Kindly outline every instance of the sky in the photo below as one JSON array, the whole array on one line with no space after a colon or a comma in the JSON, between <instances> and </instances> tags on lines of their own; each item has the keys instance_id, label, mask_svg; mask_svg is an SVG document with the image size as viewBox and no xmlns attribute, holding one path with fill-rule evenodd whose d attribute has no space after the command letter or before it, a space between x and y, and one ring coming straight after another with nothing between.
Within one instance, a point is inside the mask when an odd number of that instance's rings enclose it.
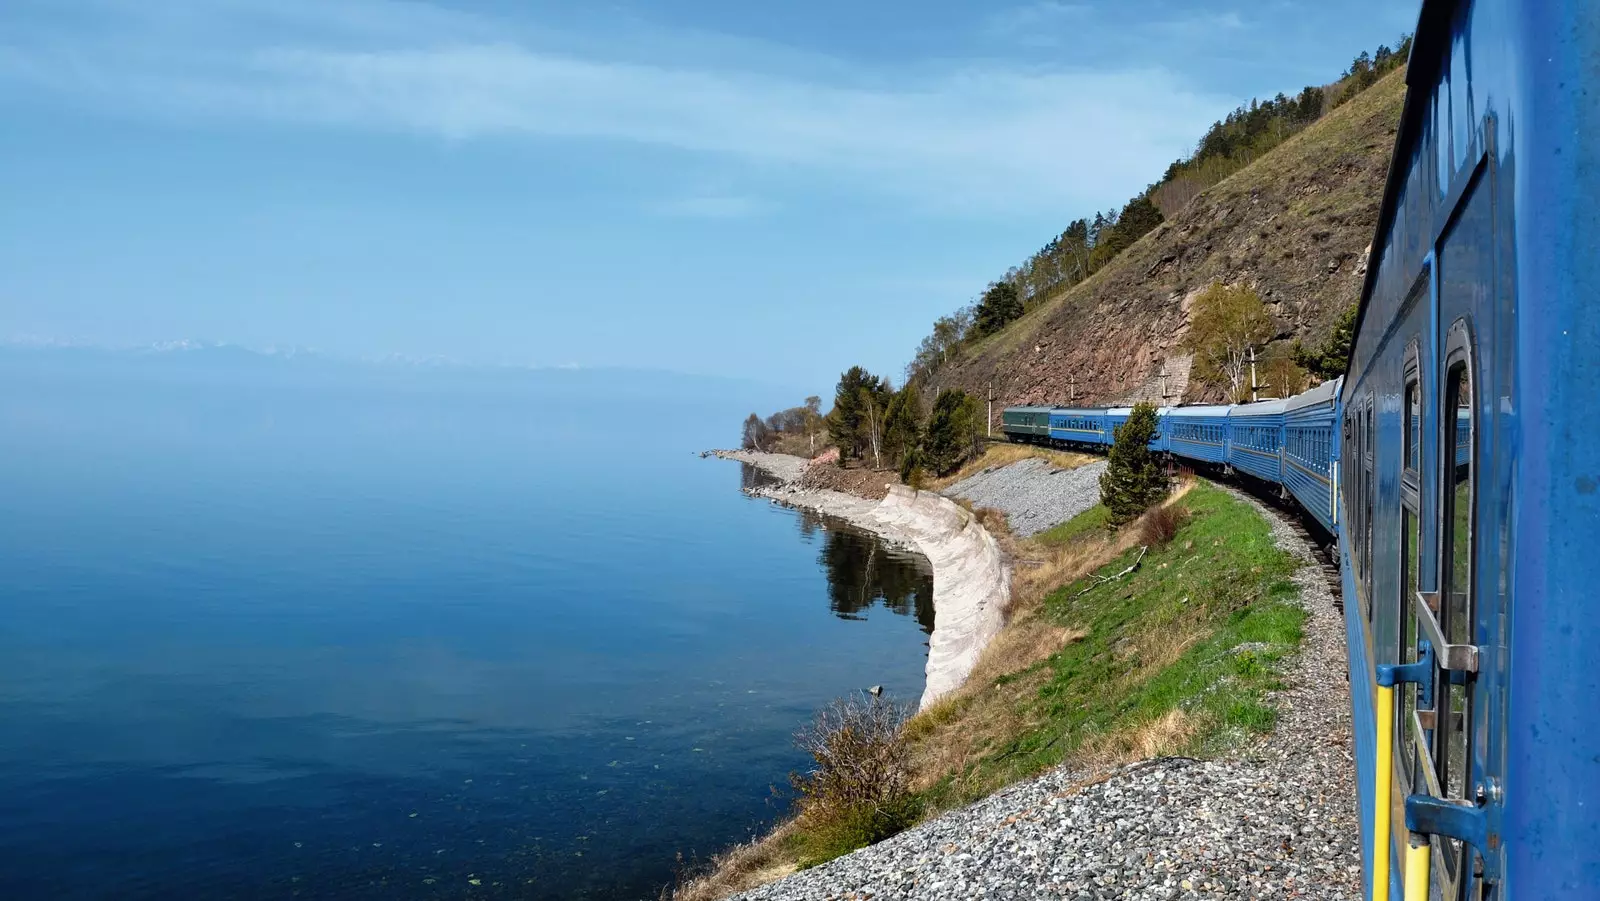
<instances>
[{"instance_id":1,"label":"sky","mask_svg":"<svg viewBox=\"0 0 1600 901\"><path fill-rule=\"evenodd\" d=\"M0 341L134 346L186 340L311 349L341 357L449 359L472 364L649 368L760 379L822 394L855 362L896 378L933 319L961 306L1079 216L1122 204L1190 149L1209 124L1243 101L1331 81L1357 55L1414 27L1416 3L1385 0L958 2L951 0L706 0L558 3L535 0L6 0L0 4Z\"/></svg>"}]
</instances>

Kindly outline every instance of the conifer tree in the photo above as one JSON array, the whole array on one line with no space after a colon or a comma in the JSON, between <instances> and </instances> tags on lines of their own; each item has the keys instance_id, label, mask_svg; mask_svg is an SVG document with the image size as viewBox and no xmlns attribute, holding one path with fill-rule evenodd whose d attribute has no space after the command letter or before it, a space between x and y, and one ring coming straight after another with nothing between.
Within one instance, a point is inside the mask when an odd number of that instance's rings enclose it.
<instances>
[{"instance_id":1,"label":"conifer tree","mask_svg":"<svg viewBox=\"0 0 1600 901\"><path fill-rule=\"evenodd\" d=\"M919 393L914 385L908 384L890 400L884 419L884 448L887 459L897 466L901 466L907 458L919 447L921 440L922 409Z\"/></svg>"},{"instance_id":2,"label":"conifer tree","mask_svg":"<svg viewBox=\"0 0 1600 901\"><path fill-rule=\"evenodd\" d=\"M1101 501L1109 509L1112 526L1121 526L1139 517L1143 512L1166 496L1169 490L1168 480L1155 456L1147 447L1157 431L1157 417L1155 405L1142 403L1134 407L1128 420L1116 428L1107 467L1100 477Z\"/></svg>"},{"instance_id":3,"label":"conifer tree","mask_svg":"<svg viewBox=\"0 0 1600 901\"><path fill-rule=\"evenodd\" d=\"M973 454L981 423L973 420L979 408L975 400L959 389L944 389L937 397L931 414L923 447L926 464L935 472L942 475L953 471Z\"/></svg>"},{"instance_id":4,"label":"conifer tree","mask_svg":"<svg viewBox=\"0 0 1600 901\"><path fill-rule=\"evenodd\" d=\"M830 440L839 450L841 463L870 454L873 440L878 437L876 430L881 424L882 413L890 394L889 385L882 379L857 365L842 374L836 390L834 408L826 418Z\"/></svg>"}]
</instances>

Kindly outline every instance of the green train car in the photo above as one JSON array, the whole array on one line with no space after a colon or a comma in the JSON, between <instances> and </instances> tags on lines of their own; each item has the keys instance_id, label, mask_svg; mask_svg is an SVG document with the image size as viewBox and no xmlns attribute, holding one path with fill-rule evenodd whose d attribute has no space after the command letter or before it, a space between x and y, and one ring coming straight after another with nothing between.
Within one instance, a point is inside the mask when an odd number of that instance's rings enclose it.
<instances>
[{"instance_id":1,"label":"green train car","mask_svg":"<svg viewBox=\"0 0 1600 901\"><path fill-rule=\"evenodd\" d=\"M1005 408L1002 415L1002 430L1009 440L1016 442L1037 443L1049 443L1049 417L1051 408L1047 406L1022 406Z\"/></svg>"}]
</instances>

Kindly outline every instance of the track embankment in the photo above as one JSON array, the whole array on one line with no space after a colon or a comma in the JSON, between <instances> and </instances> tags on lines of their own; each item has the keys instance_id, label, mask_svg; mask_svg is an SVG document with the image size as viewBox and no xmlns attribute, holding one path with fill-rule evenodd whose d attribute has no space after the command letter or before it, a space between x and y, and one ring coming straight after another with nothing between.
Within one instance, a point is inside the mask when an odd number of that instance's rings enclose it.
<instances>
[{"instance_id":1,"label":"track embankment","mask_svg":"<svg viewBox=\"0 0 1600 901\"><path fill-rule=\"evenodd\" d=\"M1300 561L1292 577L1296 602L1306 612L1298 652L1283 661L1281 688L1267 698L1277 717L1270 734L1211 760L1164 757L1107 770L1064 765L1009 786L969 806L922 823L890 839L737 896L748 901L837 901L841 899L1071 899L1306 898L1353 901L1362 893L1345 665L1344 628L1310 546L1282 516L1235 492L1265 519L1274 545Z\"/></svg>"},{"instance_id":2,"label":"track embankment","mask_svg":"<svg viewBox=\"0 0 1600 901\"><path fill-rule=\"evenodd\" d=\"M754 465L780 481L774 485L749 489L751 495L833 516L879 535L889 541L915 549L929 560L933 570L935 621L926 668L927 682L919 705L923 708L964 683L985 647L1003 625L1005 608L1010 596L1010 573L998 542L969 511L939 494L894 484L880 501L835 491L802 487L798 483L809 462L800 457L745 451L719 451L719 457Z\"/></svg>"}]
</instances>

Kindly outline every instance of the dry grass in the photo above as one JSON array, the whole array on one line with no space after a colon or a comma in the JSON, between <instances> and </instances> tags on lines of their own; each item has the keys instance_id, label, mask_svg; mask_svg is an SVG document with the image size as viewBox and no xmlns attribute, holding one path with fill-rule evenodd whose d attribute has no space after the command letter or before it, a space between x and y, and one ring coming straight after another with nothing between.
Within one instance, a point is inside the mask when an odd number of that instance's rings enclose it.
<instances>
[{"instance_id":1,"label":"dry grass","mask_svg":"<svg viewBox=\"0 0 1600 901\"><path fill-rule=\"evenodd\" d=\"M663 901L714 901L782 878L796 871L797 867L787 849L796 831L796 824L791 820L780 825L766 835L747 843L737 845L711 859L708 871L677 886L670 894L663 893Z\"/></svg>"},{"instance_id":2,"label":"dry grass","mask_svg":"<svg viewBox=\"0 0 1600 901\"><path fill-rule=\"evenodd\" d=\"M1130 665L1122 681L1132 685L1142 683L1151 676L1173 665L1193 646L1208 638L1214 632L1197 616L1142 631L1124 651Z\"/></svg>"},{"instance_id":3,"label":"dry grass","mask_svg":"<svg viewBox=\"0 0 1600 901\"><path fill-rule=\"evenodd\" d=\"M989 445L983 454L970 460L952 475L927 481L926 486L929 490L941 491L986 469L1001 467L1027 459L1041 459L1059 468L1066 469L1077 468L1098 458L1088 455L1023 444L995 443Z\"/></svg>"},{"instance_id":4,"label":"dry grass","mask_svg":"<svg viewBox=\"0 0 1600 901\"><path fill-rule=\"evenodd\" d=\"M1170 504L1161 504L1147 511L1139 520L1139 532L1141 541L1146 547L1159 548L1169 544L1189 518L1187 510L1182 506Z\"/></svg>"},{"instance_id":5,"label":"dry grass","mask_svg":"<svg viewBox=\"0 0 1600 901\"><path fill-rule=\"evenodd\" d=\"M1200 730L1202 724L1198 718L1179 708L1174 708L1151 720L1134 724L1110 733L1087 737L1070 756L1071 762L1076 766L1088 769L1108 768L1178 753Z\"/></svg>"},{"instance_id":6,"label":"dry grass","mask_svg":"<svg viewBox=\"0 0 1600 901\"><path fill-rule=\"evenodd\" d=\"M1049 545L1033 542L1017 547L1014 555L1013 594L1011 606L1012 616L1036 607L1046 594L1058 587L1072 582L1110 562L1131 547L1137 546L1140 537L1138 529L1124 529L1117 533L1102 533L1087 535L1064 544Z\"/></svg>"}]
</instances>

